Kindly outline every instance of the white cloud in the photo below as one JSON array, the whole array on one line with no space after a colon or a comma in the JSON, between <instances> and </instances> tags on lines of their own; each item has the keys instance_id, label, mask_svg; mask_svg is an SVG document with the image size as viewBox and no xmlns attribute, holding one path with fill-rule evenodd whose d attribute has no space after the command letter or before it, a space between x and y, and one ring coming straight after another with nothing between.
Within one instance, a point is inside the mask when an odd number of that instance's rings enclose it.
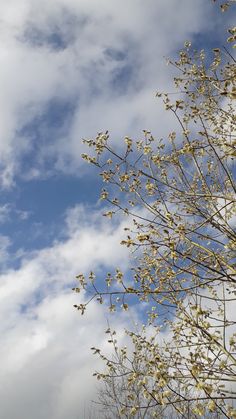
<instances>
[{"instance_id":1,"label":"white cloud","mask_svg":"<svg viewBox=\"0 0 236 419\"><path fill-rule=\"evenodd\" d=\"M97 346L108 351L104 331L106 327L106 310L92 302L88 308L87 314L82 318L72 305L78 303L78 295L71 292L70 287L76 274L81 271L85 272L102 266L108 268L112 265L128 266L128 254L119 244L124 226L120 223L115 227L105 226L105 221L97 222L98 213L92 210L86 222L85 214L89 215L89 209L78 206L67 212L67 228L64 232L68 238L54 243L52 247L33 253L23 260L19 269L12 269L1 275L0 282L0 357L1 361L0 390L1 415L6 418L31 417L38 419L49 417L53 419L82 418L84 409L89 409L91 399L96 397L96 380L91 375L99 365L98 359L91 356L90 346ZM122 338L124 325L129 321L122 315L113 318L113 322ZM85 297L82 292L79 298L85 301Z\"/></svg>"},{"instance_id":2,"label":"white cloud","mask_svg":"<svg viewBox=\"0 0 236 419\"><path fill-rule=\"evenodd\" d=\"M57 168L64 171L77 170L80 164L81 138L93 135L99 130L110 128L117 138L125 134L135 135L144 127L162 131L168 124L153 97L156 89L160 87L169 89L170 78L165 66L163 56L167 56L181 46L185 39L214 26L214 20L209 21L208 14L212 6L204 1L173 0L156 2L151 0L146 4L139 0L117 3L104 0L99 2L93 1L58 0L37 2L28 0L21 0L21 7L16 0L1 2L0 43L1 50L0 61L0 77L2 120L0 130L1 142L0 146L2 175L1 180L3 185L10 186L16 173L21 169L21 175L24 170L21 166L22 157L37 146L38 167L32 167L28 175L41 176L46 157L50 156L54 158ZM33 142L30 136L21 131L24 126L42 113L45 106L52 98L60 98L67 101L78 99L77 110L63 135L59 132L52 133L53 141L51 145L37 137ZM129 71L132 77L127 81ZM173 12L178 6L178 13Z\"/></svg>"}]
</instances>

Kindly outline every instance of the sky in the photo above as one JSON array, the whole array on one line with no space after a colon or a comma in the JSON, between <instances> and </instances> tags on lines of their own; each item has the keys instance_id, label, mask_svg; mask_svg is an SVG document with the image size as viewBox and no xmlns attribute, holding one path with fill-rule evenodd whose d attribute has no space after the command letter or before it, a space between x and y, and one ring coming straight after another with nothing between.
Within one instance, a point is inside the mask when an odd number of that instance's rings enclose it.
<instances>
[{"instance_id":1,"label":"sky","mask_svg":"<svg viewBox=\"0 0 236 419\"><path fill-rule=\"evenodd\" d=\"M100 275L116 266L127 269L130 263L129 255L119 244L124 234L125 220L119 219L114 225L102 217L103 209L99 197L102 184L97 172L82 160L81 155L84 151L83 138L94 138L98 132L108 130L117 148L125 135L138 138L144 129L150 129L158 137L165 136L173 123L155 98L156 90L171 91L173 70L166 65L166 57L175 57L187 39L197 48L212 49L224 41L230 15L225 19L211 0L118 0L40 0L0 0L0 103L1 113L0 136L0 301L0 396L1 414L4 419L86 419L97 416L96 409L89 401L96 398L97 384L91 373L99 366L97 359L92 357L90 347L95 345L109 351L104 333L107 323L107 311L95 303L91 303L86 316L82 318L73 307L78 297L70 290L75 284L75 276L80 272L98 271ZM131 321L129 316L120 314L111 320L121 340L125 339L123 331ZM138 316L134 307L133 317Z\"/></svg>"}]
</instances>

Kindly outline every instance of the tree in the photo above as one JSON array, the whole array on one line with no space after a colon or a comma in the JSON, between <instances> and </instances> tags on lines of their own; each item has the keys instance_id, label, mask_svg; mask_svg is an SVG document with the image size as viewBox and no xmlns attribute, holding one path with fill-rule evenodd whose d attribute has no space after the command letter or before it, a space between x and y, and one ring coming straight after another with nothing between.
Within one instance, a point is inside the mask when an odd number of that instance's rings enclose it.
<instances>
[{"instance_id":1,"label":"tree","mask_svg":"<svg viewBox=\"0 0 236 419\"><path fill-rule=\"evenodd\" d=\"M94 150L94 155L83 154L83 158L100 169L102 178L109 186L102 190L101 198L113 207L103 215L110 218L120 212L127 216L127 238L120 243L133 251L134 261L131 271L132 280L128 279L118 267L114 273L108 273L104 287L92 271L87 281L83 274L78 275L79 286L74 289L78 292L82 287L92 294L90 300L95 298L101 303L108 299L110 311L128 310L129 305L138 304L147 306L147 317L141 320L146 323L139 332L126 331L132 343L131 349L119 346L114 333L108 330L109 340L114 349L114 355L109 358L105 356L96 348L91 348L106 362L106 371L94 374L105 383L102 398L103 407L111 409L114 417L173 417L178 418L217 417L236 418L236 329L233 308L236 298L236 268L235 264L236 234L234 227L236 216L236 194L234 160L236 153L236 119L234 103L236 96L236 61L228 49L214 49L211 64L203 51L196 52L187 41L177 60L170 63L176 68L175 89L174 94L156 93L162 99L166 110L178 120L179 129L168 133L165 139L155 139L150 131L144 130L142 139L137 141L125 136L123 149L114 148L107 132L98 134L96 139L85 140L86 144ZM230 28L229 42L236 40L236 28ZM80 304L75 306L83 314L88 304ZM231 1L221 6L223 11L236 2Z\"/></svg>"}]
</instances>

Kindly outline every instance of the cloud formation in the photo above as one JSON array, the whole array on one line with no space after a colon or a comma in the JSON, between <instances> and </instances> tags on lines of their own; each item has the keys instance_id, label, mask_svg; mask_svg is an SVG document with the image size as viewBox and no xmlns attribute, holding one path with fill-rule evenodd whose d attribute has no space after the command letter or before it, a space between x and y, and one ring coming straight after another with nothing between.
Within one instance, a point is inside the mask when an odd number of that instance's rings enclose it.
<instances>
[{"instance_id":1,"label":"cloud formation","mask_svg":"<svg viewBox=\"0 0 236 419\"><path fill-rule=\"evenodd\" d=\"M157 87L169 88L169 74L167 74L164 56L168 56L181 47L184 41L205 30L215 30L213 18L210 22L206 15L212 12L211 5L202 0L198 2L182 0L159 1L158 6L155 1L151 0L146 4L139 0L119 3L104 1L98 3L94 1L54 0L53 2L43 1L39 5L36 1L22 0L20 8L16 0L12 0L1 4L0 44L1 48L0 64L1 68L0 77L2 120L0 130L1 182L4 187L10 186L19 172L28 178L45 176L45 172L52 173L59 170L65 173L77 173L80 166L81 138L94 135L99 131L109 129L118 139L125 134L136 135L144 128L149 128L155 131L159 130L161 135L168 122L167 118L157 106L154 96ZM70 118L55 111L58 103L67 108ZM50 112L50 123L45 125L45 117ZM37 133L32 129L38 125ZM173 12L178 5L178 13ZM32 160L32 164L23 164Z\"/></svg>"},{"instance_id":2,"label":"cloud formation","mask_svg":"<svg viewBox=\"0 0 236 419\"><path fill-rule=\"evenodd\" d=\"M106 326L106 310L92 302L89 306L86 317L82 317L73 308L73 304L78 303L77 296L73 294L69 285L74 286L73 279L79 271L87 272L91 269L102 271L118 265L125 269L128 264L128 253L119 245L123 232L123 223L114 228L105 225L103 219L99 224L97 211L91 211L87 221L88 209L79 206L68 211L66 218L65 239L55 242L52 247L33 253L24 259L19 269L10 270L1 275L0 286L1 337L0 352L1 364L0 391L1 414L8 419L14 419L20 416L25 417L63 419L67 417L82 418L85 410L91 408L89 401L95 397L96 382L91 373L99 366L97 359L93 359L89 347L96 345L107 351L107 345L104 333ZM113 317L112 323L118 328L118 334L123 335L122 328L130 320L120 317ZM80 295L80 300L85 302L87 297Z\"/></svg>"}]
</instances>

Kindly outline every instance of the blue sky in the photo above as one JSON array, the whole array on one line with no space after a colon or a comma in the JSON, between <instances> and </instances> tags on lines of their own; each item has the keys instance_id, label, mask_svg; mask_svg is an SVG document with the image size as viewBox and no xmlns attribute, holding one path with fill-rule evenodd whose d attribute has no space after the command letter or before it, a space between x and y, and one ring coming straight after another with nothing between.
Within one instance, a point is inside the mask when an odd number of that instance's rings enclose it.
<instances>
[{"instance_id":1,"label":"blue sky","mask_svg":"<svg viewBox=\"0 0 236 419\"><path fill-rule=\"evenodd\" d=\"M118 220L114 226L101 216L103 210L99 198L102 182L95 169L88 166L80 157L84 149L82 139L96 136L97 132L108 129L118 148L124 134L138 138L143 129L151 129L154 135L165 136L172 122L163 110L155 97L156 90L171 90L172 69L166 66L165 57L175 56L186 40L191 40L196 48L213 48L224 42L222 34L232 16L224 20L216 6L205 0L149 0L145 2L138 0L115 1L105 0L55 0L38 2L33 0L13 0L0 3L0 84L2 113L0 131L0 196L1 322L1 348L0 401L2 414L5 419L28 418L81 419L96 391L96 383L90 375L97 366L97 360L91 360L90 345L106 347L103 331L106 326L106 312L92 303L88 315L84 320L72 308L76 298L70 290L75 276L80 271L105 270L117 265L127 269L129 265L129 254L119 246L126 220ZM112 319L122 341L124 328L131 319L121 315ZM137 316L134 308L133 317Z\"/></svg>"}]
</instances>

